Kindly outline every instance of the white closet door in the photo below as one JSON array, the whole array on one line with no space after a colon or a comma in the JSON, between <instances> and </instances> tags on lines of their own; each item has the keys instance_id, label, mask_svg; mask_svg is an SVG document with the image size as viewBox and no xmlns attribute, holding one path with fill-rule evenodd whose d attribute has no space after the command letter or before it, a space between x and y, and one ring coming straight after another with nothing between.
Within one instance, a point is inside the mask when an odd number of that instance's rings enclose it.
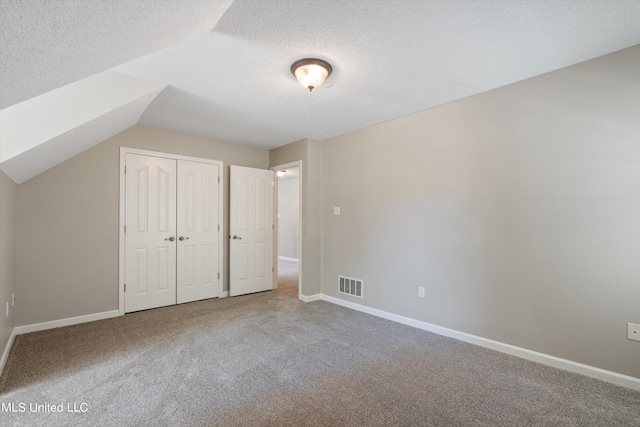
<instances>
[{"instance_id":1,"label":"white closet door","mask_svg":"<svg viewBox=\"0 0 640 427\"><path fill-rule=\"evenodd\" d=\"M125 193L126 213L125 252L125 311L129 312L175 304L176 298L176 160L132 154L126 154Z\"/></svg>"},{"instance_id":2,"label":"white closet door","mask_svg":"<svg viewBox=\"0 0 640 427\"><path fill-rule=\"evenodd\" d=\"M219 186L218 182L219 170L218 165L182 160L178 160L177 223L177 303L181 303L205 299L219 296L219 276L221 269L219 262L219 241L221 232L218 227L221 222L218 205L219 195Z\"/></svg>"},{"instance_id":3,"label":"white closet door","mask_svg":"<svg viewBox=\"0 0 640 427\"><path fill-rule=\"evenodd\" d=\"M230 295L233 296L273 289L273 195L274 171L235 166L230 166Z\"/></svg>"}]
</instances>

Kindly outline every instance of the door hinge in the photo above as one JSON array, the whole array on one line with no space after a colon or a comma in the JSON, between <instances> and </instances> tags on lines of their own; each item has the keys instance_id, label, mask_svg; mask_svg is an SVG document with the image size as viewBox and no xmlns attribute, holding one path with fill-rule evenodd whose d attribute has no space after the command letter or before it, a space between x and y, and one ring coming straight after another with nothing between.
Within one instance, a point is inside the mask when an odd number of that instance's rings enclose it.
<instances>
[{"instance_id":1,"label":"door hinge","mask_svg":"<svg viewBox=\"0 0 640 427\"><path fill-rule=\"evenodd\" d=\"M126 284L124 284L124 292L126 292Z\"/></svg>"},{"instance_id":2,"label":"door hinge","mask_svg":"<svg viewBox=\"0 0 640 427\"><path fill-rule=\"evenodd\" d=\"M274 267L272 267L272 272L275 272Z\"/></svg>"},{"instance_id":3,"label":"door hinge","mask_svg":"<svg viewBox=\"0 0 640 427\"><path fill-rule=\"evenodd\" d=\"M275 225L273 223L272 225L272 229L274 230L275 229Z\"/></svg>"},{"instance_id":4,"label":"door hinge","mask_svg":"<svg viewBox=\"0 0 640 427\"><path fill-rule=\"evenodd\" d=\"M220 274L218 271L218 279L220 279Z\"/></svg>"},{"instance_id":5,"label":"door hinge","mask_svg":"<svg viewBox=\"0 0 640 427\"><path fill-rule=\"evenodd\" d=\"M218 231L220 231L220 224L218 224Z\"/></svg>"},{"instance_id":6,"label":"door hinge","mask_svg":"<svg viewBox=\"0 0 640 427\"><path fill-rule=\"evenodd\" d=\"M218 176L218 183L222 182L221 181L220 176Z\"/></svg>"},{"instance_id":7,"label":"door hinge","mask_svg":"<svg viewBox=\"0 0 640 427\"><path fill-rule=\"evenodd\" d=\"M126 233L126 223L124 226L124 233Z\"/></svg>"},{"instance_id":8,"label":"door hinge","mask_svg":"<svg viewBox=\"0 0 640 427\"><path fill-rule=\"evenodd\" d=\"M125 165L124 170L124 174L128 173L127 172L127 168Z\"/></svg>"}]
</instances>

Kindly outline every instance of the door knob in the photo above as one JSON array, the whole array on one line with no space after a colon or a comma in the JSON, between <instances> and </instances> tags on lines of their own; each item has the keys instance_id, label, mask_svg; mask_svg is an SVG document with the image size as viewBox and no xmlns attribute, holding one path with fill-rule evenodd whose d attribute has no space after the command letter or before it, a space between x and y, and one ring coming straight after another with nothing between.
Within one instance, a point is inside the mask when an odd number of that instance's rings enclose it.
<instances>
[{"instance_id":1,"label":"door knob","mask_svg":"<svg viewBox=\"0 0 640 427\"><path fill-rule=\"evenodd\" d=\"M180 236L179 239L181 241L185 240L189 240L190 238L188 237Z\"/></svg>"},{"instance_id":2,"label":"door knob","mask_svg":"<svg viewBox=\"0 0 640 427\"><path fill-rule=\"evenodd\" d=\"M234 236L231 238L241 240L242 238L236 235L232 235Z\"/></svg>"},{"instance_id":3,"label":"door knob","mask_svg":"<svg viewBox=\"0 0 640 427\"><path fill-rule=\"evenodd\" d=\"M174 238L176 237L172 236L168 238L163 239L166 241L166 240L170 241L174 241L176 239Z\"/></svg>"}]
</instances>

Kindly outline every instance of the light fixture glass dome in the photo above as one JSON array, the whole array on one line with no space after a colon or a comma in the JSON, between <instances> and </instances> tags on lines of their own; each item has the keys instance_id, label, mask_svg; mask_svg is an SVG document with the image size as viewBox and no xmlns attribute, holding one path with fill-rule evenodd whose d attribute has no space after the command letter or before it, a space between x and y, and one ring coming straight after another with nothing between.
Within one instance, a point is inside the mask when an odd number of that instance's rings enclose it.
<instances>
[{"instance_id":1,"label":"light fixture glass dome","mask_svg":"<svg viewBox=\"0 0 640 427\"><path fill-rule=\"evenodd\" d=\"M297 79L300 84L311 91L320 86L331 73L332 69L331 65L325 61L313 58L307 58L296 61L291 67L291 71Z\"/></svg>"}]
</instances>

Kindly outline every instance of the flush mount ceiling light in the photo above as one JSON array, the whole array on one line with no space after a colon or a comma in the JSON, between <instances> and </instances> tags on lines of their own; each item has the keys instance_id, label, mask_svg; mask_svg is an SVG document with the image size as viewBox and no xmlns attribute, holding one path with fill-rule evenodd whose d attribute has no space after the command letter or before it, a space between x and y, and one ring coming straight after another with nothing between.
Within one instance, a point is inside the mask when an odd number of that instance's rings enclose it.
<instances>
[{"instance_id":1,"label":"flush mount ceiling light","mask_svg":"<svg viewBox=\"0 0 640 427\"><path fill-rule=\"evenodd\" d=\"M286 170L281 170L277 171L277 177L282 177L286 174Z\"/></svg>"},{"instance_id":2,"label":"flush mount ceiling light","mask_svg":"<svg viewBox=\"0 0 640 427\"><path fill-rule=\"evenodd\" d=\"M295 76L300 84L311 91L323 84L325 80L332 72L332 66L327 62L319 59L311 58L307 58L296 61L292 64L291 69L292 74Z\"/></svg>"}]
</instances>

